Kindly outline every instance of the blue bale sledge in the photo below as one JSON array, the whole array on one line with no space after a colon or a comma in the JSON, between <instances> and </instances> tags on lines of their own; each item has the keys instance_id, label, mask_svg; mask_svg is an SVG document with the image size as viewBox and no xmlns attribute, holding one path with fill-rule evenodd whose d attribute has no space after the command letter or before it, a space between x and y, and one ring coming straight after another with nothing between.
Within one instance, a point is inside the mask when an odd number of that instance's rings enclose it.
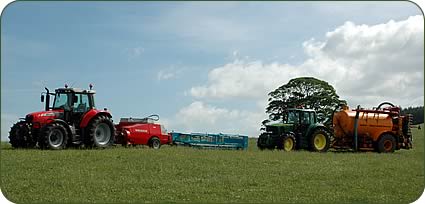
<instances>
[{"instance_id":1,"label":"blue bale sledge","mask_svg":"<svg viewBox=\"0 0 425 204\"><path fill-rule=\"evenodd\" d=\"M248 148L248 136L231 134L224 134L218 133L220 134L196 133L189 133L191 134L172 132L171 135L173 144L178 145L195 147L200 148L228 149L245 150Z\"/></svg>"}]
</instances>

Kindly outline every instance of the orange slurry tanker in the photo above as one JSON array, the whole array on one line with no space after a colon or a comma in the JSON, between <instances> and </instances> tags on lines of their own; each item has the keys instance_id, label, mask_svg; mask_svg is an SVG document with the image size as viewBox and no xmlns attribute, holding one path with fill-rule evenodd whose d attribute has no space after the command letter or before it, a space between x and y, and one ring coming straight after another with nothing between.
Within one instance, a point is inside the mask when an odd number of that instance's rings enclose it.
<instances>
[{"instance_id":1,"label":"orange slurry tanker","mask_svg":"<svg viewBox=\"0 0 425 204\"><path fill-rule=\"evenodd\" d=\"M393 152L400 149L408 149L412 148L412 136L410 126L412 119L412 115L401 115L399 106L397 107L390 103L385 102L380 104L377 108L369 109L363 109L358 106L356 109L350 110L348 106L342 106L340 110L333 115L333 135L334 137L331 146L336 149L342 149L351 148L355 150L366 151L374 150L380 152Z\"/></svg>"}]
</instances>

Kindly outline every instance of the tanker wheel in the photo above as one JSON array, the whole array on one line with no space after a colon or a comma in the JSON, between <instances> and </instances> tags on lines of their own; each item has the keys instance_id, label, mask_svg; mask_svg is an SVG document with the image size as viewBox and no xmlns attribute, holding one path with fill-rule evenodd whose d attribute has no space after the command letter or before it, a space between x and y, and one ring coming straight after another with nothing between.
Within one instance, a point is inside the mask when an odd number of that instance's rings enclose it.
<instances>
[{"instance_id":1,"label":"tanker wheel","mask_svg":"<svg viewBox=\"0 0 425 204\"><path fill-rule=\"evenodd\" d=\"M155 137L154 137L150 139L149 143L149 147L150 147L154 149L159 149L161 145L159 138Z\"/></svg>"},{"instance_id":2,"label":"tanker wheel","mask_svg":"<svg viewBox=\"0 0 425 204\"><path fill-rule=\"evenodd\" d=\"M396 143L395 139L392 135L388 134L384 134L380 139L378 142L378 152L383 153L390 153L394 152L396 147Z\"/></svg>"},{"instance_id":3,"label":"tanker wheel","mask_svg":"<svg viewBox=\"0 0 425 204\"><path fill-rule=\"evenodd\" d=\"M295 150L296 141L294 136L290 135L288 135L283 138L283 150L287 152Z\"/></svg>"},{"instance_id":4,"label":"tanker wheel","mask_svg":"<svg viewBox=\"0 0 425 204\"><path fill-rule=\"evenodd\" d=\"M311 136L310 141L310 148L312 151L319 152L325 152L329 149L330 143L330 137L328 132L320 128L316 130L315 130Z\"/></svg>"},{"instance_id":5,"label":"tanker wheel","mask_svg":"<svg viewBox=\"0 0 425 204\"><path fill-rule=\"evenodd\" d=\"M84 145L89 148L93 147L97 147L102 148L110 146L114 143L114 138L115 128L112 121L109 117L101 115L99 116L95 116L91 121L86 128L86 132L87 134L84 138Z\"/></svg>"},{"instance_id":6,"label":"tanker wheel","mask_svg":"<svg viewBox=\"0 0 425 204\"><path fill-rule=\"evenodd\" d=\"M65 128L62 124L58 123L52 123L47 125L40 131L42 131L40 135L39 142L39 144L40 148L44 149L48 149L57 150L66 148L66 146L68 141L68 137L67 132Z\"/></svg>"},{"instance_id":7,"label":"tanker wheel","mask_svg":"<svg viewBox=\"0 0 425 204\"><path fill-rule=\"evenodd\" d=\"M36 142L32 137L30 132L30 128L29 128L27 123L23 121L20 121L12 126L10 131L9 134L9 142L13 148L31 148L35 146Z\"/></svg>"}]
</instances>

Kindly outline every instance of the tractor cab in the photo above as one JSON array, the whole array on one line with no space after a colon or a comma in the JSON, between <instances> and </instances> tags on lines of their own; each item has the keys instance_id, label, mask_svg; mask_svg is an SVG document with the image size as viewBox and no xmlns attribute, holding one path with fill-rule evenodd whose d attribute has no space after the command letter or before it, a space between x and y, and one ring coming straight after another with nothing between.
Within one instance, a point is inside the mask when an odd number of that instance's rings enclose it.
<instances>
[{"instance_id":1,"label":"tractor cab","mask_svg":"<svg viewBox=\"0 0 425 204\"><path fill-rule=\"evenodd\" d=\"M69 123L74 124L78 124L81 120L84 114L88 111L95 108L94 97L95 91L91 89L91 85L89 90L85 90L77 88L68 88L66 85L65 88L59 88L55 90L55 93L50 93L48 89L46 89L47 92L41 96L41 101L44 102L44 96L46 96L45 107L46 111L63 112L61 119ZM50 106L50 95L53 95L54 97L52 106Z\"/></svg>"},{"instance_id":2,"label":"tractor cab","mask_svg":"<svg viewBox=\"0 0 425 204\"><path fill-rule=\"evenodd\" d=\"M283 114L283 118L281 121L277 122L273 122L269 124L266 124L265 127L266 132L272 133L275 134L280 135L286 132L296 132L304 135L308 128L311 124L315 124L317 122L316 113L314 110L310 109L297 109L293 108L295 109L289 109Z\"/></svg>"},{"instance_id":3,"label":"tractor cab","mask_svg":"<svg viewBox=\"0 0 425 204\"><path fill-rule=\"evenodd\" d=\"M286 110L283 114L282 120L278 122L273 122L265 125L265 131L258 137L257 146L261 149L272 149L276 148L285 150L286 151L290 151L296 149L311 149L314 151L326 151L329 145L329 137L323 124L318 123L316 112L311 109L304 109L292 108ZM315 132L320 132L321 135L314 144L314 137Z\"/></svg>"}]
</instances>

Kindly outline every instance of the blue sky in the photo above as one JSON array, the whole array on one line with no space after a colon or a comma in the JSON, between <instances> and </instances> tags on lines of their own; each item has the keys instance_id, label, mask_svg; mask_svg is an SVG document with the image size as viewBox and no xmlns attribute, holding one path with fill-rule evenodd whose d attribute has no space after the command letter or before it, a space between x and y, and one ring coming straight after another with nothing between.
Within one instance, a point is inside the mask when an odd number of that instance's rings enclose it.
<instances>
[{"instance_id":1,"label":"blue sky","mask_svg":"<svg viewBox=\"0 0 425 204\"><path fill-rule=\"evenodd\" d=\"M44 108L40 101L40 94L46 85L52 90L65 84L86 89L91 82L97 92L96 103L98 108L108 107L117 122L122 117L158 114L171 131L188 131L229 132L256 136L258 125L264 117L265 102L268 92L289 80L290 75L282 75L278 81L271 75L254 74L256 70L276 70L299 73L293 76L309 75L307 65L314 60L323 60L317 50L331 56L320 44L328 45L336 39L340 31L361 30L361 25L367 26L367 32L374 33L374 29L385 29L392 26L391 21L395 22L394 28L400 28L401 32L384 38L384 43L404 34L400 26L410 23L409 17L421 15L420 10L411 2L14 2L4 9L1 20L1 66L2 140L6 139L9 128L21 116ZM394 99L402 106L423 105L423 28L423 24L405 35L422 43L394 50L414 57L403 65L417 74L410 76L403 72L399 80L404 89L418 88L419 98L412 98L413 94L407 95L400 102L395 95L388 95L388 99ZM358 103L369 105L381 102L373 99L387 97L376 92L360 93L336 79L324 77L335 86L339 95L354 105ZM354 65L352 58L345 58L344 64L337 60L331 61L341 67L340 74L345 70L361 70L384 61L368 61ZM234 84L248 88L243 92L225 92L238 89ZM358 94L367 94L363 101L358 100ZM376 41L381 39L380 35L372 34ZM347 67L347 59L351 60L352 67ZM368 82L367 75L360 79ZM412 77L416 80L404 80Z\"/></svg>"}]
</instances>

